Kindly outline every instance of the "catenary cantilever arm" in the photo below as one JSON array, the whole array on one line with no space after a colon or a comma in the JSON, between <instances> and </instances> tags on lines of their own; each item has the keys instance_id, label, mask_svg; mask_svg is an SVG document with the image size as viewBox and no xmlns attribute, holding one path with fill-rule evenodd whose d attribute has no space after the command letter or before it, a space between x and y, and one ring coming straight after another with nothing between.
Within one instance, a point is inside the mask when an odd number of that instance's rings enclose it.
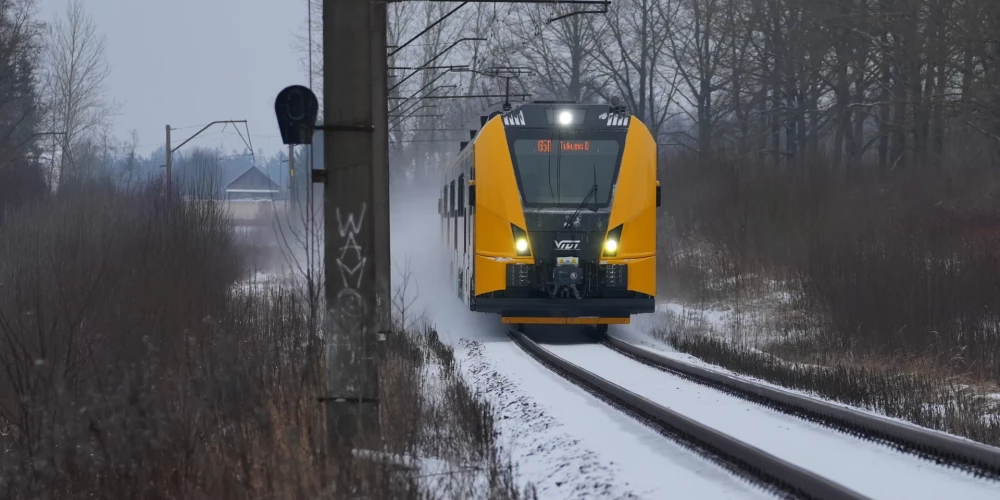
<instances>
[{"instance_id":1,"label":"catenary cantilever arm","mask_svg":"<svg viewBox=\"0 0 1000 500\"><path fill-rule=\"evenodd\" d=\"M388 89L390 92L401 85L424 68L428 66L447 52L463 41L485 41L485 38L477 37L468 37L457 40L428 61L427 61L417 69L398 82Z\"/></svg>"}]
</instances>

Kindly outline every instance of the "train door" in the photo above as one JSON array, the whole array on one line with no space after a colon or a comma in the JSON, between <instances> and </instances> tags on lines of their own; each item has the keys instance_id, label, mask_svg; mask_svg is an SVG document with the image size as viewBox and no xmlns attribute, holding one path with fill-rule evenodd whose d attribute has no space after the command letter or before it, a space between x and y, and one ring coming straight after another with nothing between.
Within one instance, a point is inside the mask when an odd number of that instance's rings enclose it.
<instances>
[{"instance_id":1,"label":"train door","mask_svg":"<svg viewBox=\"0 0 1000 500\"><path fill-rule=\"evenodd\" d=\"M475 219L475 212L476 208L475 199L475 189L474 185L475 175L475 144L472 144L468 147L472 148L468 157L468 169L467 167L468 179L466 188L468 195L467 203L468 217L467 225L468 231L468 239L466 261L467 277L468 275L466 299L470 309L474 309L475 271L475 232L476 228Z\"/></svg>"},{"instance_id":2,"label":"train door","mask_svg":"<svg viewBox=\"0 0 1000 500\"><path fill-rule=\"evenodd\" d=\"M449 200L448 213L449 217L448 224L448 250L446 255L450 255L449 264L449 280L454 280L456 272L455 253L457 242L456 235L457 231L456 216L456 204L455 180L452 178L448 184Z\"/></svg>"},{"instance_id":3,"label":"train door","mask_svg":"<svg viewBox=\"0 0 1000 500\"><path fill-rule=\"evenodd\" d=\"M463 191L465 194L465 201L464 206L465 216L464 225L465 229L464 244L465 251L463 255L464 272L465 278L464 282L465 288L463 295L463 300L467 305L471 305L472 283L474 274L472 270L474 253L472 249L473 245L474 214L473 210L471 181L472 175L472 167L474 159L474 150L470 150L468 155L464 163L465 179L463 185ZM470 144L468 148L475 148L474 144Z\"/></svg>"},{"instance_id":4,"label":"train door","mask_svg":"<svg viewBox=\"0 0 1000 500\"><path fill-rule=\"evenodd\" d=\"M472 284L474 275L472 271L474 254L473 249L474 219L474 208L472 204L470 182L472 175L473 155L470 151L459 163L458 192L460 225L461 225L458 244L460 248L457 257L459 265L460 278L458 282L459 286L459 297L466 305L471 305ZM471 144L468 148L474 148Z\"/></svg>"}]
</instances>

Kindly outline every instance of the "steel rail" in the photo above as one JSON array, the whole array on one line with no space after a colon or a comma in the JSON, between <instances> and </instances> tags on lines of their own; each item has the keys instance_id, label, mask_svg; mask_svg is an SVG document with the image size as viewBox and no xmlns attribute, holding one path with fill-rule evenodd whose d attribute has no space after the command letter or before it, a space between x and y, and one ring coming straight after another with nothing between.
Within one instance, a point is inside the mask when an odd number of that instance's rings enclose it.
<instances>
[{"instance_id":1,"label":"steel rail","mask_svg":"<svg viewBox=\"0 0 1000 500\"><path fill-rule=\"evenodd\" d=\"M510 337L524 350L550 368L601 397L626 408L637 414L654 426L679 436L684 441L697 445L746 473L797 497L811 499L838 500L856 500L868 498L837 483L779 458L762 450L655 403L563 359L542 347L517 330L509 330Z\"/></svg>"},{"instance_id":2,"label":"steel rail","mask_svg":"<svg viewBox=\"0 0 1000 500\"><path fill-rule=\"evenodd\" d=\"M990 446L914 425L895 421L849 408L755 383L715 371L659 355L609 335L604 338L605 345L612 349L655 368L691 379L698 383L715 387L727 392L750 399L783 412L807 417L866 438L875 438L894 444L903 451L909 451L926 457L969 468L974 474L1000 479L1000 448Z\"/></svg>"}]
</instances>

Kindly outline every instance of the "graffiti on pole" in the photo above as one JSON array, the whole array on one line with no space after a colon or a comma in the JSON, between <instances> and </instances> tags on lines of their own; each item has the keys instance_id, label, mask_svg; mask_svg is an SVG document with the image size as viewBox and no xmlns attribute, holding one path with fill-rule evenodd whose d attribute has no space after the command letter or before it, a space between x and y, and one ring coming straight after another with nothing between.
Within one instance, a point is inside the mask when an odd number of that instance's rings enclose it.
<instances>
[{"instance_id":1,"label":"graffiti on pole","mask_svg":"<svg viewBox=\"0 0 1000 500\"><path fill-rule=\"evenodd\" d=\"M339 252L336 263L342 282L343 287L338 293L334 302L342 326L349 328L359 328L364 334L367 304L360 290L367 258L364 247L358 242L358 238L364 227L363 222L367 204L362 203L360 207L360 213L348 212L343 216L340 207L336 208L336 213L340 243Z\"/></svg>"}]
</instances>

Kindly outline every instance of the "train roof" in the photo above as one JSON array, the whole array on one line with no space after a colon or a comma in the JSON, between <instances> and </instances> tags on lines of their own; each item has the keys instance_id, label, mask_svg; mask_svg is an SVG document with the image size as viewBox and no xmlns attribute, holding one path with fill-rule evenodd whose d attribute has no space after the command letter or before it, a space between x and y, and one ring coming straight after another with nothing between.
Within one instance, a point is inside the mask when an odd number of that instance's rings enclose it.
<instances>
[{"instance_id":1,"label":"train roof","mask_svg":"<svg viewBox=\"0 0 1000 500\"><path fill-rule=\"evenodd\" d=\"M634 116L622 109L606 104L582 104L571 102L549 101L537 101L520 105L500 115L505 127L541 128L550 128L560 126L566 126L574 128L599 129L627 129Z\"/></svg>"},{"instance_id":2,"label":"train roof","mask_svg":"<svg viewBox=\"0 0 1000 500\"><path fill-rule=\"evenodd\" d=\"M573 128L626 131L632 120L636 118L622 107L606 104L583 104L572 101L551 101L545 100L521 104L505 112L497 111L481 117L481 128L498 116L506 128L543 129L563 126ZM473 131L470 141L461 141L458 155L445 170L450 171L466 154L466 146L478 137L478 131Z\"/></svg>"}]
</instances>

